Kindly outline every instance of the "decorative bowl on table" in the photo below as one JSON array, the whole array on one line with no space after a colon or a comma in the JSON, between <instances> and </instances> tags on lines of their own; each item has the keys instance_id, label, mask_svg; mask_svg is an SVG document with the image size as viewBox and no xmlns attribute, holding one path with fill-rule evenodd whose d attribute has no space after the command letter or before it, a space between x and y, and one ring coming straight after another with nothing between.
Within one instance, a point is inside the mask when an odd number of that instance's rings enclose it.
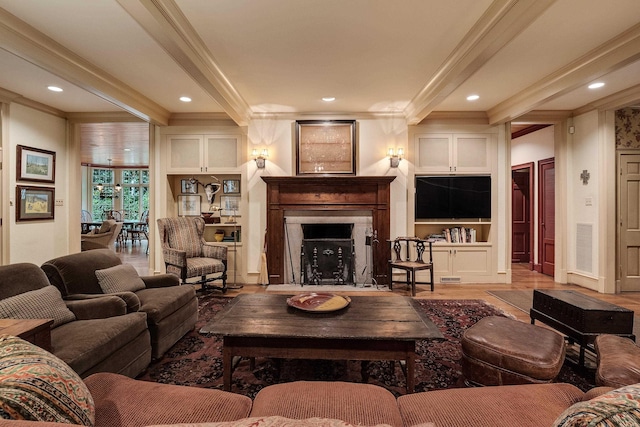
<instances>
[{"instance_id":1,"label":"decorative bowl on table","mask_svg":"<svg viewBox=\"0 0 640 427\"><path fill-rule=\"evenodd\" d=\"M312 292L301 293L287 299L287 304L292 307L305 311L314 312L328 312L340 310L348 306L351 301L349 297L330 293Z\"/></svg>"},{"instance_id":2,"label":"decorative bowl on table","mask_svg":"<svg viewBox=\"0 0 640 427\"><path fill-rule=\"evenodd\" d=\"M213 212L201 212L201 216L202 216L205 222L205 224L213 224L220 223L220 219L219 217L215 217L213 216Z\"/></svg>"}]
</instances>

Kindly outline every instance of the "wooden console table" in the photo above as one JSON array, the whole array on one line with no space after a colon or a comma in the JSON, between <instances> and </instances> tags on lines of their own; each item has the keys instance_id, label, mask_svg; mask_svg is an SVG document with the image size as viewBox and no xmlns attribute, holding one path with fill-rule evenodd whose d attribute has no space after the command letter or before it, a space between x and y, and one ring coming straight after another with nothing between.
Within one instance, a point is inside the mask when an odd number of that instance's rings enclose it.
<instances>
[{"instance_id":1,"label":"wooden console table","mask_svg":"<svg viewBox=\"0 0 640 427\"><path fill-rule=\"evenodd\" d=\"M0 319L0 335L10 335L19 337L27 341L32 343L45 350L51 352L51 340L50 329L54 319Z\"/></svg>"},{"instance_id":2,"label":"wooden console table","mask_svg":"<svg viewBox=\"0 0 640 427\"><path fill-rule=\"evenodd\" d=\"M533 305L530 311L531 324L534 324L535 320L539 320L576 341L580 346L579 365L584 366L584 350L592 345L596 336L600 334L611 334L635 339L633 332L634 311L593 298L576 291L560 290L534 290L533 297Z\"/></svg>"}]
</instances>

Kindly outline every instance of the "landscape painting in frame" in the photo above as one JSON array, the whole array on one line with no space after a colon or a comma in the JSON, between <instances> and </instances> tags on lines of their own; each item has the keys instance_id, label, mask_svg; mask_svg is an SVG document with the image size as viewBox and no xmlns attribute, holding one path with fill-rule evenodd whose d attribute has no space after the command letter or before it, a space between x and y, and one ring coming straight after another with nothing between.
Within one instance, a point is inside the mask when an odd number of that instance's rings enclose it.
<instances>
[{"instance_id":1,"label":"landscape painting in frame","mask_svg":"<svg viewBox=\"0 0 640 427\"><path fill-rule=\"evenodd\" d=\"M20 186L19 184L16 188L16 222L35 220L47 220L54 219L54 210L55 188L42 187Z\"/></svg>"},{"instance_id":2,"label":"landscape painting in frame","mask_svg":"<svg viewBox=\"0 0 640 427\"><path fill-rule=\"evenodd\" d=\"M55 152L45 150L36 148L17 145L17 181L30 181L48 183L55 183Z\"/></svg>"}]
</instances>

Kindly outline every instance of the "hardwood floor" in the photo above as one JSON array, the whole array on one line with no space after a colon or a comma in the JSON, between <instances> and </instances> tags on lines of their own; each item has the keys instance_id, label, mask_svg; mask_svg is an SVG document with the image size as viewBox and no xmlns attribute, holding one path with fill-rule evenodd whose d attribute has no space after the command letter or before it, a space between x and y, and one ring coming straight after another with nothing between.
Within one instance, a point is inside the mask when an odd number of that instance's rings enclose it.
<instances>
[{"instance_id":1,"label":"hardwood floor","mask_svg":"<svg viewBox=\"0 0 640 427\"><path fill-rule=\"evenodd\" d=\"M416 298L433 299L481 299L513 315L518 319L525 322L529 322L529 314L518 309L487 293L487 291L498 290L545 289L564 289L575 290L600 299L632 310L640 314L640 292L636 292L617 294L603 294L574 285L566 285L554 282L551 277L528 270L524 264L513 264L512 269L512 284L436 284L434 293L430 291L428 286L418 286ZM133 264L140 274L149 274L148 259L146 254L147 242L132 244L128 241L126 245L116 245L116 252L123 262ZM241 293L261 293L266 292L266 286L251 284L245 284L243 288L238 290L228 290L225 296L232 297ZM395 286L392 292L375 292L376 295L392 297L411 295L404 286ZM344 294L353 295L353 293L344 292Z\"/></svg>"}]
</instances>

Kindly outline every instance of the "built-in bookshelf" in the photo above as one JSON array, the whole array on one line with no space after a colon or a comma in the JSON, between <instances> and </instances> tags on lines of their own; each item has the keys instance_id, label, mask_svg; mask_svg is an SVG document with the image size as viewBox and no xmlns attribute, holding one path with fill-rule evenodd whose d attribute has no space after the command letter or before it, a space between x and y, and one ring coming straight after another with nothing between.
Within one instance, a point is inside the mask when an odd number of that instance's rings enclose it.
<instances>
[{"instance_id":1,"label":"built-in bookshelf","mask_svg":"<svg viewBox=\"0 0 640 427\"><path fill-rule=\"evenodd\" d=\"M489 220L477 222L433 221L422 221L414 223L416 237L430 239L434 242L448 244L464 244L485 243L490 242L491 221Z\"/></svg>"}]
</instances>

